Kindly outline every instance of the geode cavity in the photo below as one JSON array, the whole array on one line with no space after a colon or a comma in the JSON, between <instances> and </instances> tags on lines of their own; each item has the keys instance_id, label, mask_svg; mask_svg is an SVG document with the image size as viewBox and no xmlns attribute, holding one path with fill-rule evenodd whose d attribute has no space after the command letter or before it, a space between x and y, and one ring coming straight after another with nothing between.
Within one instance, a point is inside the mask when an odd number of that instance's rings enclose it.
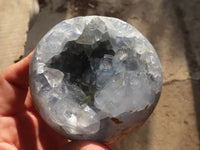
<instances>
[{"instance_id":1,"label":"geode cavity","mask_svg":"<svg viewBox=\"0 0 200 150\"><path fill-rule=\"evenodd\" d=\"M132 26L116 18L96 16L88 16L86 17L78 17L63 21L51 29L40 41L32 58L30 69L30 84L32 97L35 105L42 117L49 125L67 138L72 139L86 139L100 141L109 144L114 142L124 135L129 133L144 123L151 113L158 101L162 86L162 79L161 66L157 55L153 47L143 35L136 29Z\"/></svg>"}]
</instances>

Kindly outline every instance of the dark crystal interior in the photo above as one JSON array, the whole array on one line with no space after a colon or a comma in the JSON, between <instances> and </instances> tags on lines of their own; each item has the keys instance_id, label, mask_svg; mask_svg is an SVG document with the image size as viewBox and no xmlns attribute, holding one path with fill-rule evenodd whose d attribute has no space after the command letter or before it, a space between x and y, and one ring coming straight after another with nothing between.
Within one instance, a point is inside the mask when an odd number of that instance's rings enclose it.
<instances>
[{"instance_id":1,"label":"dark crystal interior","mask_svg":"<svg viewBox=\"0 0 200 150\"><path fill-rule=\"evenodd\" d=\"M58 55L56 55L48 61L47 66L62 71L65 75L64 79L68 81L69 83L74 84L75 84L81 88L85 93L88 96L92 99L97 88L95 84L96 76L95 71L91 66L92 61L96 58L99 60L104 57L105 54L108 55L114 56L115 54L109 41L99 42L98 42L93 45L79 44L75 42L77 41L72 41L67 43L64 47L63 51ZM88 81L85 81L85 76L89 76L90 77ZM98 69L98 63L96 64L92 64L97 66Z\"/></svg>"}]
</instances>

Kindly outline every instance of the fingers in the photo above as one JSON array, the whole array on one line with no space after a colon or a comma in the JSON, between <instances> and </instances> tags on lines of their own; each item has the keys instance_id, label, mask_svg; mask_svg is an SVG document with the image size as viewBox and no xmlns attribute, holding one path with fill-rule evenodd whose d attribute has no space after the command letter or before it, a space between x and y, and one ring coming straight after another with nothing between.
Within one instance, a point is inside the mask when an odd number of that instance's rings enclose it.
<instances>
[{"instance_id":1,"label":"fingers","mask_svg":"<svg viewBox=\"0 0 200 150\"><path fill-rule=\"evenodd\" d=\"M73 141L69 143L68 144L67 148L71 150L110 150L109 148L97 142L91 141Z\"/></svg>"},{"instance_id":2,"label":"fingers","mask_svg":"<svg viewBox=\"0 0 200 150\"><path fill-rule=\"evenodd\" d=\"M16 86L20 88L26 88L28 87L29 68L30 61L32 56L33 52L31 53L26 57L17 63L10 66L5 70L2 73L2 75L5 79L6 80L11 84Z\"/></svg>"},{"instance_id":3,"label":"fingers","mask_svg":"<svg viewBox=\"0 0 200 150\"><path fill-rule=\"evenodd\" d=\"M19 62L15 64L11 65L11 66L4 70L0 76L0 115L10 115L14 114L23 109L24 103L28 88L28 84L29 68L29 64L31 59L32 53L31 54Z\"/></svg>"}]
</instances>

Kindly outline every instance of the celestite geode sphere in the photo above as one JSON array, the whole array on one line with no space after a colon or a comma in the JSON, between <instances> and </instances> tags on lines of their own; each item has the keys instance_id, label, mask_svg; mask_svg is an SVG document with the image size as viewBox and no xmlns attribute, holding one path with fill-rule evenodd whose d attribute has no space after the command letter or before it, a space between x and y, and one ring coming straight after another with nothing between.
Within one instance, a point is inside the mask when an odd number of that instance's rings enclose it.
<instances>
[{"instance_id":1,"label":"celestite geode sphere","mask_svg":"<svg viewBox=\"0 0 200 150\"><path fill-rule=\"evenodd\" d=\"M129 24L116 18L97 16L88 16L84 17L78 17L62 21L50 30L40 41L32 58L30 66L30 82L31 92L35 106L45 121L58 132L67 138L79 140L94 140L103 142L107 144L111 144L119 139L123 136L133 131L144 123L145 120L149 117L158 101L162 86L162 75L160 61L154 49L147 39L136 29Z\"/></svg>"}]
</instances>

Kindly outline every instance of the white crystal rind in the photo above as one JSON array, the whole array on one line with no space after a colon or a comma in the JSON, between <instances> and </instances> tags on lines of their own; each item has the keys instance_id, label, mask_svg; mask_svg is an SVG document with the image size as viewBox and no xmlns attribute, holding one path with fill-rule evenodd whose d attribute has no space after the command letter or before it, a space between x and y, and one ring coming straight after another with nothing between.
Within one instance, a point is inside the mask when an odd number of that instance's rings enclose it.
<instances>
[{"instance_id":1,"label":"white crystal rind","mask_svg":"<svg viewBox=\"0 0 200 150\"><path fill-rule=\"evenodd\" d=\"M74 139L91 139L108 143L117 139L123 134L134 129L148 118L152 111L158 101L162 86L162 73L159 59L153 47L147 39L135 28L129 24L116 18L97 16L88 16L86 17L78 17L62 21L50 30L40 41L33 56L30 67L30 81L31 93L35 104L41 115L48 124L67 137Z\"/></svg>"}]
</instances>

